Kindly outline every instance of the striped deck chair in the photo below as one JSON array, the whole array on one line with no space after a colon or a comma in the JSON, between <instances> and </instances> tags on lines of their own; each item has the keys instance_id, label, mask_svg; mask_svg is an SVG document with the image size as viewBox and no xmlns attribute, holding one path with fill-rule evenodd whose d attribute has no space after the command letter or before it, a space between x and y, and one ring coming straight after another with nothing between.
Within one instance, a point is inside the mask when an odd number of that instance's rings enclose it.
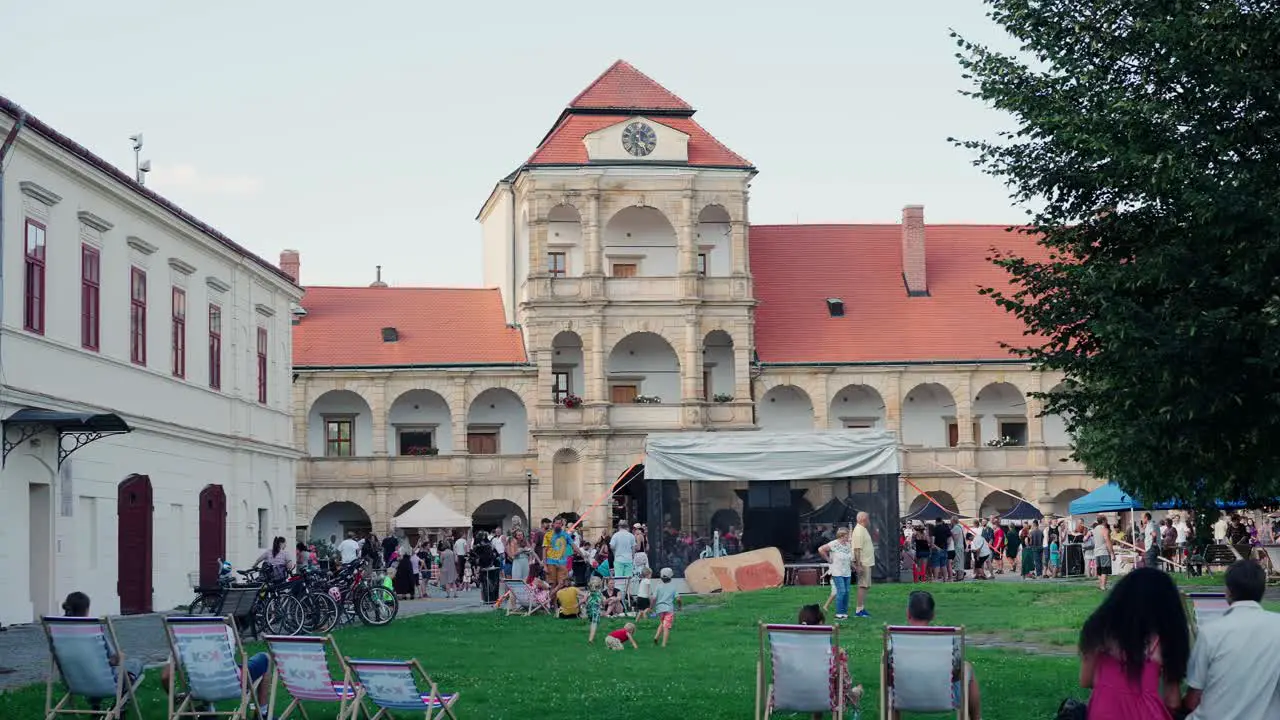
<instances>
[{"instance_id":1,"label":"striped deck chair","mask_svg":"<svg viewBox=\"0 0 1280 720\"><path fill-rule=\"evenodd\" d=\"M126 698L141 720L141 711L136 698L136 690L142 679L140 666L134 679L126 670L126 662L109 618L45 616L42 620L52 659L46 690L45 720L71 715L117 720L125 716ZM76 696L88 699L89 709L76 709L73 705ZM66 690L55 703L54 686L59 678ZM96 708L104 699L113 701L106 709ZM112 664L113 654L117 661Z\"/></svg>"},{"instance_id":2,"label":"striped deck chair","mask_svg":"<svg viewBox=\"0 0 1280 720\"><path fill-rule=\"evenodd\" d=\"M287 720L296 710L307 717L300 701L340 703L336 720L353 720L358 716L361 690L354 682L332 637L282 636L264 636L274 670L269 705L275 709L277 692L282 684L292 700L282 713L274 716L275 720ZM343 673L342 679L336 682L330 673L327 650L331 647Z\"/></svg>"},{"instance_id":3,"label":"striped deck chair","mask_svg":"<svg viewBox=\"0 0 1280 720\"><path fill-rule=\"evenodd\" d=\"M969 685L964 658L965 632L963 627L885 626L884 631L884 646L881 670L880 708L882 720L890 720L896 712L954 712L959 720L968 720Z\"/></svg>"},{"instance_id":4,"label":"striped deck chair","mask_svg":"<svg viewBox=\"0 0 1280 720\"><path fill-rule=\"evenodd\" d=\"M551 614L549 598L540 602L536 597L531 586L523 581L506 578L503 580L512 599L508 607L507 615L516 614L528 616L541 612Z\"/></svg>"},{"instance_id":5,"label":"striped deck chair","mask_svg":"<svg viewBox=\"0 0 1280 720\"><path fill-rule=\"evenodd\" d=\"M838 643L838 629L830 626L766 624L760 623L759 628L760 641L757 669L755 720L767 720L774 712L793 713L831 713L835 720L843 719L845 712L843 691L832 697L831 669ZM841 676L836 687L842 689L845 678ZM841 664L837 672L845 673L848 669Z\"/></svg>"},{"instance_id":6,"label":"striped deck chair","mask_svg":"<svg viewBox=\"0 0 1280 720\"><path fill-rule=\"evenodd\" d=\"M372 714L366 709L367 720L380 720L392 717L391 711L424 712L424 720L447 716L456 720L452 707L457 700L458 694L441 694L436 683L430 678L416 659L405 661L383 660L359 660L347 658L346 663L350 667L361 690L362 698L378 708L377 712ZM423 692L418 682L419 678L429 688L429 692Z\"/></svg>"},{"instance_id":7,"label":"striped deck chair","mask_svg":"<svg viewBox=\"0 0 1280 720\"><path fill-rule=\"evenodd\" d=\"M1187 612L1193 637L1197 634L1200 628L1222 616L1230 607L1225 593L1195 592L1183 593L1187 607Z\"/></svg>"},{"instance_id":8,"label":"striped deck chair","mask_svg":"<svg viewBox=\"0 0 1280 720\"><path fill-rule=\"evenodd\" d=\"M230 720L248 720L252 693L247 657L240 642L234 619L230 617L166 616L165 625L173 660L173 675L168 698L169 720L185 718L226 718ZM235 709L211 711L197 708L224 701L236 701Z\"/></svg>"}]
</instances>

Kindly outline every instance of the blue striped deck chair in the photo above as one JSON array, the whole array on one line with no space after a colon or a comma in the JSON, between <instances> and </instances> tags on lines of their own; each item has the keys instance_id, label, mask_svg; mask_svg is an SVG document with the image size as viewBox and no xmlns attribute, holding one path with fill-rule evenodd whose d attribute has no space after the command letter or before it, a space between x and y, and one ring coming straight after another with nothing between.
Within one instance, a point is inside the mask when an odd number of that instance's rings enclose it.
<instances>
[{"instance_id":1,"label":"blue striped deck chair","mask_svg":"<svg viewBox=\"0 0 1280 720\"><path fill-rule=\"evenodd\" d=\"M230 720L248 720L253 689L248 668L248 658L240 643L239 635L233 617L169 616L164 620L173 660L173 675L168 695L169 720L219 718ZM236 706L230 710L213 710L196 708L233 700Z\"/></svg>"},{"instance_id":2,"label":"blue striped deck chair","mask_svg":"<svg viewBox=\"0 0 1280 720\"><path fill-rule=\"evenodd\" d=\"M118 720L124 717L127 699L141 720L142 716L136 697L136 690L142 679L140 666L135 677L131 677L109 618L45 616L42 620L52 659L46 690L45 720L54 720L63 716L83 716L108 720ZM89 700L89 709L77 709L74 705L75 696ZM55 682L60 678L66 689L55 703ZM113 700L104 710L99 707L103 700Z\"/></svg>"},{"instance_id":3,"label":"blue striped deck chair","mask_svg":"<svg viewBox=\"0 0 1280 720\"><path fill-rule=\"evenodd\" d=\"M377 712L369 716L367 720L380 720L393 718L392 711L423 712L425 720L447 716L456 720L452 707L457 700L458 694L441 694L436 683L430 678L416 659L406 661L386 660L360 660L347 658L346 662L351 669L360 688L364 699L378 708ZM419 680L430 689L423 693Z\"/></svg>"},{"instance_id":4,"label":"blue striped deck chair","mask_svg":"<svg viewBox=\"0 0 1280 720\"><path fill-rule=\"evenodd\" d=\"M351 673L331 636L316 637L300 636L268 636L264 637L273 666L273 677L268 707L275 709L277 692L282 684L292 700L282 713L273 716L275 720L286 720L296 711L307 717L300 701L334 703L339 704L336 720L354 720L358 714L361 689L354 684ZM334 679L330 671L328 651L330 646L343 674L340 681Z\"/></svg>"}]
</instances>

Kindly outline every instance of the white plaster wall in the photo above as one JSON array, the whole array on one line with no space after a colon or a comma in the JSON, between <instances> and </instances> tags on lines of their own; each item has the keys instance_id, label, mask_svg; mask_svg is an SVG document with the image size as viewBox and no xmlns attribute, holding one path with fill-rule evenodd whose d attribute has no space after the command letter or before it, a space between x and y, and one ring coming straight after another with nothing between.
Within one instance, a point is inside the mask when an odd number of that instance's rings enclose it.
<instances>
[{"instance_id":1,"label":"white plaster wall","mask_svg":"<svg viewBox=\"0 0 1280 720\"><path fill-rule=\"evenodd\" d=\"M874 428L885 428L885 403L874 389L860 385L850 385L840 390L832 398L828 415L828 429L843 429L845 425L844 420L872 420Z\"/></svg>"},{"instance_id":2,"label":"white plaster wall","mask_svg":"<svg viewBox=\"0 0 1280 720\"><path fill-rule=\"evenodd\" d=\"M1066 428L1066 423L1062 415L1048 414L1042 417L1044 443L1051 447L1069 447L1072 443L1072 439Z\"/></svg>"},{"instance_id":3,"label":"white plaster wall","mask_svg":"<svg viewBox=\"0 0 1280 720\"><path fill-rule=\"evenodd\" d=\"M708 262L707 275L723 277L731 274L732 270L730 223L726 222L699 222L695 240L700 252L708 254Z\"/></svg>"},{"instance_id":4,"label":"white plaster wall","mask_svg":"<svg viewBox=\"0 0 1280 720\"><path fill-rule=\"evenodd\" d=\"M704 350L703 359L704 367L711 372L711 386L708 390L707 397L712 399L717 394L735 395L734 359L733 348L728 337L725 333L717 331L708 335L704 342Z\"/></svg>"},{"instance_id":5,"label":"white plaster wall","mask_svg":"<svg viewBox=\"0 0 1280 720\"><path fill-rule=\"evenodd\" d=\"M547 252L566 252L566 276L575 277L583 274L585 267L584 247L582 239L582 231L580 222L576 218L571 220L567 219L553 219L548 222ZM561 217L567 214L572 214L572 208L554 208L551 218ZM539 272L546 269L539 267Z\"/></svg>"},{"instance_id":6,"label":"white plaster wall","mask_svg":"<svg viewBox=\"0 0 1280 720\"><path fill-rule=\"evenodd\" d=\"M603 235L606 260L606 274L611 274L611 267L614 262L634 262L639 265L638 274L642 276L672 276L678 274L677 238L673 227L660 211L651 207L627 207L615 214L607 223Z\"/></svg>"},{"instance_id":7,"label":"white plaster wall","mask_svg":"<svg viewBox=\"0 0 1280 720\"><path fill-rule=\"evenodd\" d=\"M487 208L488 213L481 218L482 237L483 275L485 287L497 287L501 289L508 323L515 322L513 307L510 301L513 293L512 254L513 250L512 245L514 235L512 223L513 192L504 185L495 190L495 196Z\"/></svg>"},{"instance_id":8,"label":"white plaster wall","mask_svg":"<svg viewBox=\"0 0 1280 720\"><path fill-rule=\"evenodd\" d=\"M801 390L792 386L777 386L765 393L757 407L758 423L762 429L779 431L800 430L815 430L814 410L810 398Z\"/></svg>"},{"instance_id":9,"label":"white plaster wall","mask_svg":"<svg viewBox=\"0 0 1280 720\"><path fill-rule=\"evenodd\" d=\"M450 409L443 397L432 391L419 389L409 391L394 400L388 413L387 446L387 455L394 456L399 455L399 444L397 426L427 425L433 427L435 445L441 455L453 453L452 417Z\"/></svg>"},{"instance_id":10,"label":"white plaster wall","mask_svg":"<svg viewBox=\"0 0 1280 720\"><path fill-rule=\"evenodd\" d=\"M981 437L974 439L979 446L1000 436L999 427L1000 420L1015 421L1019 418L1026 422L1026 402L1020 392L1009 383L993 383L983 387L976 395L972 408L973 416L981 422Z\"/></svg>"},{"instance_id":11,"label":"white plaster wall","mask_svg":"<svg viewBox=\"0 0 1280 720\"><path fill-rule=\"evenodd\" d=\"M914 387L907 395L902 405L902 442L906 445L929 447L946 447L948 441L944 417L954 417L956 413L955 403L948 391L940 385L932 384L925 384Z\"/></svg>"},{"instance_id":12,"label":"white plaster wall","mask_svg":"<svg viewBox=\"0 0 1280 720\"><path fill-rule=\"evenodd\" d=\"M609 381L623 383L640 377L640 395L657 395L665 403L679 403L681 399L680 367L674 351L660 336L652 333L635 333L622 339L610 353L608 364Z\"/></svg>"},{"instance_id":13,"label":"white plaster wall","mask_svg":"<svg viewBox=\"0 0 1280 720\"><path fill-rule=\"evenodd\" d=\"M687 146L689 135L652 120L637 116L587 135L584 139L590 160L614 160L666 162L687 162L688 156ZM633 122L642 122L650 126L654 131L656 142L654 150L648 156L640 157L632 155L623 147L622 138L626 127Z\"/></svg>"},{"instance_id":14,"label":"white plaster wall","mask_svg":"<svg viewBox=\"0 0 1280 720\"><path fill-rule=\"evenodd\" d=\"M499 388L492 388L482 392L472 401L467 418L468 425L500 425L498 454L519 454L527 452L529 442L527 412L519 397L510 391Z\"/></svg>"},{"instance_id":15,"label":"white plaster wall","mask_svg":"<svg viewBox=\"0 0 1280 720\"><path fill-rule=\"evenodd\" d=\"M571 393L580 397L585 397L584 366L584 357L580 338L570 332L558 336L553 342L553 355L552 360L553 368L557 371L568 369L570 376L570 389Z\"/></svg>"},{"instance_id":16,"label":"white plaster wall","mask_svg":"<svg viewBox=\"0 0 1280 720\"><path fill-rule=\"evenodd\" d=\"M529 229L529 217L527 209L516 209L519 217L514 234L515 244L513 255L515 273L514 274L516 286L514 289L517 307L527 299L527 287L529 272L529 246L530 242ZM516 311L517 321L519 320L520 311Z\"/></svg>"},{"instance_id":17,"label":"white plaster wall","mask_svg":"<svg viewBox=\"0 0 1280 720\"><path fill-rule=\"evenodd\" d=\"M337 390L324 393L312 405L308 413L307 434L307 447L308 455L314 457L325 457L325 415L355 415L353 431L353 456L370 456L374 454L372 427L372 413L367 403L355 392L344 390Z\"/></svg>"}]
</instances>

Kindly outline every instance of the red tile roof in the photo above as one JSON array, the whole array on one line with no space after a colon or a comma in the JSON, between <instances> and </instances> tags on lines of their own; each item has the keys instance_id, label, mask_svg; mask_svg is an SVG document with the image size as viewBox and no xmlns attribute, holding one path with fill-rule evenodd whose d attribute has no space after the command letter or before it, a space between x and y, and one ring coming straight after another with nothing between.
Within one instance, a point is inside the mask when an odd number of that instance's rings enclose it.
<instances>
[{"instance_id":1,"label":"red tile roof","mask_svg":"<svg viewBox=\"0 0 1280 720\"><path fill-rule=\"evenodd\" d=\"M977 292L980 286L1008 288L1008 274L987 261L991 248L1014 250L1026 257L1046 259L1048 253L1026 236L1005 231L1005 226L926 225L926 264L928 297L908 297L902 274L901 225L754 225L750 227L750 254L757 308L754 337L761 362L809 363L1010 360L1015 358L998 344L1024 342L1022 322ZM830 318L825 299L838 297L846 304L844 317Z\"/></svg>"},{"instance_id":2,"label":"red tile roof","mask_svg":"<svg viewBox=\"0 0 1280 720\"><path fill-rule=\"evenodd\" d=\"M307 287L301 304L308 314L293 329L293 362L295 367L370 367L477 364L514 364L527 362L521 331L507 325L499 289L324 287ZM400 339L396 342L383 342L381 332L384 327L396 327Z\"/></svg>"},{"instance_id":3,"label":"red tile roof","mask_svg":"<svg viewBox=\"0 0 1280 720\"><path fill-rule=\"evenodd\" d=\"M588 164L587 151L583 140L586 135L634 117L630 115L570 115L565 115L526 163L532 166L552 164ZM751 163L727 148L690 117L662 117L653 121L689 135L688 152L688 164L694 166L709 166L751 168Z\"/></svg>"},{"instance_id":4,"label":"red tile roof","mask_svg":"<svg viewBox=\"0 0 1280 720\"><path fill-rule=\"evenodd\" d=\"M631 109L692 111L691 106L674 94L623 60L618 60L568 104L571 109L607 109L624 108Z\"/></svg>"}]
</instances>

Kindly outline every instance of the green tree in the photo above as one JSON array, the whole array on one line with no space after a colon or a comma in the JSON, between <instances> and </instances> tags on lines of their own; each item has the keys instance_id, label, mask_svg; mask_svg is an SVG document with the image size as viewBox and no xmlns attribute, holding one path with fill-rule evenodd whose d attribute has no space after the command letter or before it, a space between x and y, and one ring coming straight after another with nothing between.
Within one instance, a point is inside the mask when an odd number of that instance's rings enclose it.
<instances>
[{"instance_id":1,"label":"green tree","mask_svg":"<svg viewBox=\"0 0 1280 720\"><path fill-rule=\"evenodd\" d=\"M975 164L1006 183L1015 202L1030 209L1028 226L1014 230L1036 237L1015 254L993 252L992 260L1010 274L1011 290L982 290L1028 326L1027 340L1010 349L1044 369L1063 371L1070 382L1043 396L1046 411L1062 414L1075 438L1075 454L1090 471L1148 499L1174 498L1202 508L1218 497L1265 502L1280 494L1280 0L987 0L988 16L1018 42L1018 50L1006 53L955 35L969 95L1013 116L1017 128L988 140L952 140L977 154Z\"/></svg>"}]
</instances>

